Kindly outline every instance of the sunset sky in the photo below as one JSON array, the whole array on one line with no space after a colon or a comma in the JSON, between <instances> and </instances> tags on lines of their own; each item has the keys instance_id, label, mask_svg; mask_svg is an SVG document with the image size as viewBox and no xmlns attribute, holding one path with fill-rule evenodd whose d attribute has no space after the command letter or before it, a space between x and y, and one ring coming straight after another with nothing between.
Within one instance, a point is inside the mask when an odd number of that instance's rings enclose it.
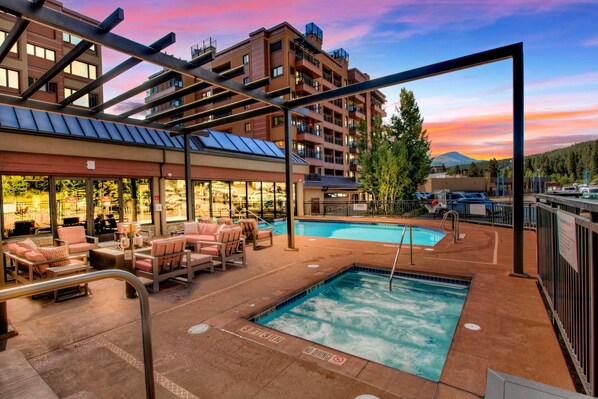
<instances>
[{"instance_id":1,"label":"sunset sky","mask_svg":"<svg viewBox=\"0 0 598 399\"><path fill-rule=\"evenodd\" d=\"M524 44L525 72L525 154L530 155L598 138L598 1L594 0L435 0L354 0L277 2L260 0L242 1L221 0L217 2L190 0L165 1L115 0L63 0L66 7L101 20L118 7L124 8L125 21L112 31L147 45L171 31L177 34L177 42L165 51L182 59L190 59L190 47L211 37L217 40L217 49L222 50L247 38L249 33L262 27L269 28L286 20L303 33L306 23L315 22L324 32L324 50L329 51L342 47L350 54L350 64L375 78L469 54L519 42ZM405 86L414 92L432 143L432 156L455 150L477 159L503 158L512 156L512 97L511 60L411 83ZM158 68L142 64L105 87L106 100L127 88L141 83ZM401 85L382 90L388 98L387 113L393 114ZM121 55L104 52L104 71L125 59ZM144 101L142 95L132 100Z\"/></svg>"}]
</instances>

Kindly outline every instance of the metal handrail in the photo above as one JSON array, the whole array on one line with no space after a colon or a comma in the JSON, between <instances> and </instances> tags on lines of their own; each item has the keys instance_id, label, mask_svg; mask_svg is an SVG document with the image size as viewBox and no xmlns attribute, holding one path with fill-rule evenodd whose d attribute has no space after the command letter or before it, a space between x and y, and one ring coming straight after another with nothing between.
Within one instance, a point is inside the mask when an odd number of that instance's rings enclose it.
<instances>
[{"instance_id":1,"label":"metal handrail","mask_svg":"<svg viewBox=\"0 0 598 399\"><path fill-rule=\"evenodd\" d=\"M245 212L250 215L254 217L255 217L258 222L263 223L267 225L271 228L273 232L277 232L276 227L258 215L246 208L242 208L244 209L234 209L238 211L237 216L240 218L246 218L243 216L243 212Z\"/></svg>"},{"instance_id":2,"label":"metal handrail","mask_svg":"<svg viewBox=\"0 0 598 399\"><path fill-rule=\"evenodd\" d=\"M389 287L389 291L392 291L392 282L394 275L395 270L397 265L403 242L407 228L408 227L406 224L403 229L400 242L395 257L392 269L390 274ZM412 226L409 226L410 230Z\"/></svg>"},{"instance_id":3,"label":"metal handrail","mask_svg":"<svg viewBox=\"0 0 598 399\"><path fill-rule=\"evenodd\" d=\"M141 312L142 340L144 356L144 368L146 392L147 399L155 399L155 393L152 347L151 340L151 316L148 292L142 282L134 275L123 270L103 270L100 271L81 274L5 289L0 291L0 303L17 298L34 295L50 291L54 291L94 281L111 278L122 280L134 287L139 296Z\"/></svg>"},{"instance_id":4,"label":"metal handrail","mask_svg":"<svg viewBox=\"0 0 598 399\"><path fill-rule=\"evenodd\" d=\"M445 227L445 223L449 216L453 216L454 228L453 234L455 244L458 240L460 235L459 232L459 215L456 211L452 210L448 210L444 215L439 228L444 229Z\"/></svg>"}]
</instances>

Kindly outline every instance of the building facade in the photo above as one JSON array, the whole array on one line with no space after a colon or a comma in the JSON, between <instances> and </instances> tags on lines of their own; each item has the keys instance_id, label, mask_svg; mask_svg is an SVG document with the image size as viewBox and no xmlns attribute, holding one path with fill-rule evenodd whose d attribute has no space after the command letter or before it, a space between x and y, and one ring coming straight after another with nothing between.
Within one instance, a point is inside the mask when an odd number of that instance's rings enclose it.
<instances>
[{"instance_id":1,"label":"building facade","mask_svg":"<svg viewBox=\"0 0 598 399\"><path fill-rule=\"evenodd\" d=\"M73 35L44 26L32 23L27 28L0 65L0 93L12 95L20 95L36 80L42 76L58 60L82 40ZM64 70L51 79L46 85L32 95L31 99L54 103L60 102L102 74L102 63L101 46L94 45ZM103 94L101 87L76 100L73 105L85 107L92 107L103 102ZM48 0L44 6L96 25L100 22L63 7L62 3L54 0ZM0 11L0 45L4 41L11 30L17 18L13 15Z\"/></svg>"},{"instance_id":2,"label":"building facade","mask_svg":"<svg viewBox=\"0 0 598 399\"><path fill-rule=\"evenodd\" d=\"M222 51L216 53L216 42L212 39L192 48L192 58L200 57L209 52L215 52L214 60L204 66L218 73L232 73L241 69L234 79L245 84L260 86L265 78L270 78L269 83L262 88L267 92L282 92L288 87L288 94L284 94L284 99L293 99L369 80L369 76L356 68L349 68L349 55L343 48L328 52L323 51L323 31L312 23L308 24L304 35L286 22L269 29L261 28L249 34L249 38ZM360 124L369 130L375 117L384 117L385 96L378 90L344 98L310 105L308 115L293 115L293 151L310 163L310 174L358 179L359 169L357 143L360 137ZM247 111L263 105L240 101L240 97L220 89L208 87L148 109L148 117L161 121L191 125ZM284 148L283 115L279 113L250 119L219 126L218 130L242 136L271 141ZM147 94L146 102L151 102L162 96L183 90L197 83L184 76L169 81L151 89ZM202 117L202 112L221 108L222 112L212 117Z\"/></svg>"}]
</instances>

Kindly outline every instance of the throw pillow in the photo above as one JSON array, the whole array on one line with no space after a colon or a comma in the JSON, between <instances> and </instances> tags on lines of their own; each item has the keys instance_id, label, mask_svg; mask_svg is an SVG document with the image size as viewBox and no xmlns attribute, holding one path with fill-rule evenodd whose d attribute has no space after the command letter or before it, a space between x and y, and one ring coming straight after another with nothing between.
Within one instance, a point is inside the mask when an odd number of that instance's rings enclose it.
<instances>
[{"instance_id":1,"label":"throw pillow","mask_svg":"<svg viewBox=\"0 0 598 399\"><path fill-rule=\"evenodd\" d=\"M57 266L64 266L69 264L68 255L68 247L64 246L60 246L58 247L40 247L39 251L46 259L46 260L50 261L52 267ZM54 261L59 259L63 259L59 261Z\"/></svg>"}]
</instances>

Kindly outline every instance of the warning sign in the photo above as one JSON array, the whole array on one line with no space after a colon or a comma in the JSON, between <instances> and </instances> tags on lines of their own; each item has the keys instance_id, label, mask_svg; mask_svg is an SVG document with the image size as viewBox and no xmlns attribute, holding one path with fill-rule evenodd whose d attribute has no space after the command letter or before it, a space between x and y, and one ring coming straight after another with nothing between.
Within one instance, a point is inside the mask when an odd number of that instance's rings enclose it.
<instances>
[{"instance_id":1,"label":"warning sign","mask_svg":"<svg viewBox=\"0 0 598 399\"><path fill-rule=\"evenodd\" d=\"M311 346L307 346L303 351L303 353L317 358L339 366L343 365L347 361L346 357L322 350L316 348Z\"/></svg>"},{"instance_id":2,"label":"warning sign","mask_svg":"<svg viewBox=\"0 0 598 399\"><path fill-rule=\"evenodd\" d=\"M252 325L247 325L240 328L239 331L264 339L277 344L283 341L285 337L278 335L266 330L251 326Z\"/></svg>"}]
</instances>

